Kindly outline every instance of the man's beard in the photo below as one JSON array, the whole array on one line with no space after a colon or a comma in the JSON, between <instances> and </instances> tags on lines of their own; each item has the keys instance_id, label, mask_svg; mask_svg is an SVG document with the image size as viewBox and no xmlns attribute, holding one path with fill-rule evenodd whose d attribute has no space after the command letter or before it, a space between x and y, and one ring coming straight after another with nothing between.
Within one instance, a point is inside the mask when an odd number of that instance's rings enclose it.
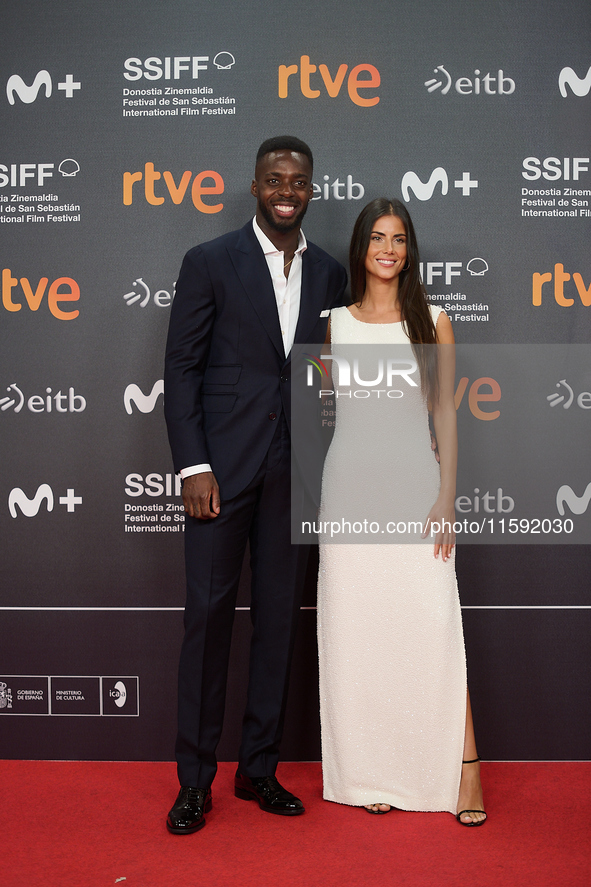
<instances>
[{"instance_id":1,"label":"man's beard","mask_svg":"<svg viewBox=\"0 0 591 887\"><path fill-rule=\"evenodd\" d=\"M307 210L307 206L300 208L291 219L278 220L269 213L265 205L260 201L258 201L258 208L261 216L264 218L268 225L279 233L287 233L299 228Z\"/></svg>"}]
</instances>

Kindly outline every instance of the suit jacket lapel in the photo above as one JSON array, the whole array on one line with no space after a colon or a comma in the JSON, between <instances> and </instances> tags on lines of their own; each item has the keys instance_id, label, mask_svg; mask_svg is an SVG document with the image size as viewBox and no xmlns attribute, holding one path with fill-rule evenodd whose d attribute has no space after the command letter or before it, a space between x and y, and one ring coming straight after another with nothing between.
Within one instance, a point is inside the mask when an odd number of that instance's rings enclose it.
<instances>
[{"instance_id":1,"label":"suit jacket lapel","mask_svg":"<svg viewBox=\"0 0 591 887\"><path fill-rule=\"evenodd\" d=\"M240 231L236 246L229 248L230 258L252 305L280 356L284 360L285 354L278 314L276 299L271 278L265 258L252 228L251 220Z\"/></svg>"}]
</instances>

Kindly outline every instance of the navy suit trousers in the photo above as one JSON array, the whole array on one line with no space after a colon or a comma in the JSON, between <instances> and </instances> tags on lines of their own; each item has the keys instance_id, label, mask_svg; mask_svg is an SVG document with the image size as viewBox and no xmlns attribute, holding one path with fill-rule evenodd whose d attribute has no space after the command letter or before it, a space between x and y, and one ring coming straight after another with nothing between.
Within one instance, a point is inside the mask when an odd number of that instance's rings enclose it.
<instances>
[{"instance_id":1,"label":"navy suit trousers","mask_svg":"<svg viewBox=\"0 0 591 887\"><path fill-rule=\"evenodd\" d=\"M237 592L247 541L250 545L252 578L250 611L253 628L250 653L248 694L239 755L239 771L251 778L274 774L278 762L291 660L309 547L291 544L290 492L291 482L290 438L285 419L281 414L269 451L252 481L239 495L225 502L221 491L221 511L217 518L204 521L186 516L185 549L187 585L184 638L179 665L179 724L176 752L180 785L208 788L216 774L216 750L222 731L230 647Z\"/></svg>"}]
</instances>

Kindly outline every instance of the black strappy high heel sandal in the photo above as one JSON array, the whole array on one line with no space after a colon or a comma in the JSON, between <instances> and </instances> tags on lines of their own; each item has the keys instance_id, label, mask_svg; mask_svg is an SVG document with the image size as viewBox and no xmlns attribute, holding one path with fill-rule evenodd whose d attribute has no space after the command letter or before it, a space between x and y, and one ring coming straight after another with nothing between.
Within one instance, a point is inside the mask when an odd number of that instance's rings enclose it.
<instances>
[{"instance_id":1,"label":"black strappy high heel sandal","mask_svg":"<svg viewBox=\"0 0 591 887\"><path fill-rule=\"evenodd\" d=\"M475 827L482 826L486 822L487 818L486 811L483 810L467 809L459 812L456 816L457 821L462 825L468 827ZM480 821L476 821L464 822L461 820L461 816L466 813L470 813L475 812L484 813L486 818ZM470 764L480 762L480 757L467 761L462 761L462 765L466 764Z\"/></svg>"}]
</instances>

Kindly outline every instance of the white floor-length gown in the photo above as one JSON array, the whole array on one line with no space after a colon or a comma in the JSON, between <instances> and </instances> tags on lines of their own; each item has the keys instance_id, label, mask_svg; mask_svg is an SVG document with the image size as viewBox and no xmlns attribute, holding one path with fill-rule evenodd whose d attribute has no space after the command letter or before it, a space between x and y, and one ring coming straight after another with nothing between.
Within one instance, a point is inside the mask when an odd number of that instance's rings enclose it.
<instances>
[{"instance_id":1,"label":"white floor-length gown","mask_svg":"<svg viewBox=\"0 0 591 887\"><path fill-rule=\"evenodd\" d=\"M433 556L433 541L415 544L342 544L321 533L318 599L318 626L324 798L348 805L385 803L404 810L457 812L466 712L466 668L461 615L453 556L446 562ZM351 514L361 516L360 503L380 498L398 505L404 500L404 512L424 521L439 492L439 466L431 449L427 407L419 386L386 403L374 396L367 399L337 397L335 434L324 467L320 520L347 520ZM346 307L331 311L332 354L341 346L390 343L411 346L401 324L367 324L356 319ZM434 323L442 309L431 307Z\"/></svg>"}]
</instances>

